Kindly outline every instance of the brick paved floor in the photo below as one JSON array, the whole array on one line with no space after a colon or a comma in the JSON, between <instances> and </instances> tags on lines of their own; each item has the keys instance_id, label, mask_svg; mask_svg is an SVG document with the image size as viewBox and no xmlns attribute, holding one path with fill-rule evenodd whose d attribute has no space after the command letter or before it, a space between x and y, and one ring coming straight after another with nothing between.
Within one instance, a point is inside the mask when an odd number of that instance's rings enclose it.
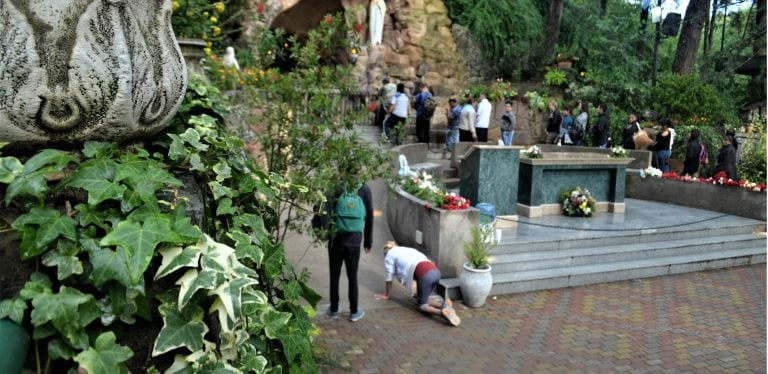
<instances>
[{"instance_id":1,"label":"brick paved floor","mask_svg":"<svg viewBox=\"0 0 768 374\"><path fill-rule=\"evenodd\" d=\"M328 372L393 373L697 373L713 372L732 373L766 373L766 273L764 265L720 270L504 296L488 300L483 308L471 309L456 305L463 324L455 329L438 318L421 315L410 300L387 300L391 307L369 310L363 320L351 324L344 313L335 321L319 314L315 321L321 331L315 342L331 363L323 367Z\"/></svg>"}]
</instances>

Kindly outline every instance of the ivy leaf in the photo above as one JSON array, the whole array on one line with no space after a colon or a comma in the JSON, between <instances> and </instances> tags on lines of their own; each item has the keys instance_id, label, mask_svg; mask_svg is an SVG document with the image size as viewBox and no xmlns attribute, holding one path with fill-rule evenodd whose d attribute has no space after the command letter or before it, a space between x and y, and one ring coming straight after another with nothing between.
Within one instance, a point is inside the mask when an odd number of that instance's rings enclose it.
<instances>
[{"instance_id":1,"label":"ivy leaf","mask_svg":"<svg viewBox=\"0 0 768 374\"><path fill-rule=\"evenodd\" d=\"M138 160L122 164L117 171L117 179L126 181L130 188L135 194L138 199L144 202L152 201L156 199L155 192L160 189L165 185L180 186L181 182L164 169L158 166L157 163L145 160Z\"/></svg>"},{"instance_id":2,"label":"ivy leaf","mask_svg":"<svg viewBox=\"0 0 768 374\"><path fill-rule=\"evenodd\" d=\"M263 218L260 216L253 214L248 213L246 214L241 214L233 218L233 226L240 229L244 232L248 232L243 228L245 227L250 228L254 236L258 238L261 237L265 237L270 236L266 229Z\"/></svg>"},{"instance_id":3,"label":"ivy leaf","mask_svg":"<svg viewBox=\"0 0 768 374\"><path fill-rule=\"evenodd\" d=\"M294 301L298 300L301 295L302 291L301 285L297 281L293 280L282 284L282 288L284 293L284 299L287 301Z\"/></svg>"},{"instance_id":4,"label":"ivy leaf","mask_svg":"<svg viewBox=\"0 0 768 374\"><path fill-rule=\"evenodd\" d=\"M222 284L214 290L208 292L208 296L216 295L221 301L226 310L229 317L233 320L238 320L241 314L241 296L243 288L259 283L255 280L247 278L239 278L230 282L226 282Z\"/></svg>"},{"instance_id":5,"label":"ivy leaf","mask_svg":"<svg viewBox=\"0 0 768 374\"><path fill-rule=\"evenodd\" d=\"M184 308L198 290L202 289L206 289L210 290L215 288L223 282L225 281L223 273L209 270L204 270L199 272L195 269L190 269L175 283L180 286L178 301L178 305L179 309Z\"/></svg>"},{"instance_id":6,"label":"ivy leaf","mask_svg":"<svg viewBox=\"0 0 768 374\"><path fill-rule=\"evenodd\" d=\"M24 167L23 174L27 175L40 170L45 172L60 171L67 165L73 162L77 162L77 158L71 153L63 151L51 149L45 149L35 155L25 162ZM53 164L51 170L41 170L44 166Z\"/></svg>"},{"instance_id":7,"label":"ivy leaf","mask_svg":"<svg viewBox=\"0 0 768 374\"><path fill-rule=\"evenodd\" d=\"M5 204L8 205L18 196L30 196L35 198L39 203L43 203L43 197L47 194L48 190L47 182L45 178L46 170L41 170L27 174L23 173L9 184L5 196Z\"/></svg>"},{"instance_id":8,"label":"ivy leaf","mask_svg":"<svg viewBox=\"0 0 768 374\"><path fill-rule=\"evenodd\" d=\"M100 246L117 245L122 246L125 250L132 282L137 284L148 267L154 254L155 247L162 242L171 243L178 243L180 240L179 236L171 230L169 222L167 218L160 216L152 216L147 219L143 225L129 220L120 222L115 229L104 237L99 244Z\"/></svg>"},{"instance_id":9,"label":"ivy leaf","mask_svg":"<svg viewBox=\"0 0 768 374\"><path fill-rule=\"evenodd\" d=\"M224 196L233 197L233 191L229 187L223 186L220 182L216 181L212 181L208 183L208 185L212 192L214 199L217 200Z\"/></svg>"},{"instance_id":10,"label":"ivy leaf","mask_svg":"<svg viewBox=\"0 0 768 374\"><path fill-rule=\"evenodd\" d=\"M170 304L164 304L159 307L159 311L163 318L164 325L159 333L152 350L152 358L159 355L181 347L186 347L189 351L194 352L201 350L203 347L204 336L209 330L207 326L202 320L204 316L204 311L198 307L194 305L184 309L183 312L179 312L175 306Z\"/></svg>"},{"instance_id":11,"label":"ivy leaf","mask_svg":"<svg viewBox=\"0 0 768 374\"><path fill-rule=\"evenodd\" d=\"M63 359L68 360L75 356L75 351L66 343L60 339L54 337L48 344L47 348L50 358L55 359Z\"/></svg>"},{"instance_id":12,"label":"ivy leaf","mask_svg":"<svg viewBox=\"0 0 768 374\"><path fill-rule=\"evenodd\" d=\"M186 207L183 202L176 207L176 208L172 213L173 227L173 231L176 232L184 243L198 242L204 239L204 235L198 227L191 222L191 218L186 215Z\"/></svg>"},{"instance_id":13,"label":"ivy leaf","mask_svg":"<svg viewBox=\"0 0 768 374\"><path fill-rule=\"evenodd\" d=\"M277 311L271 308L260 314L260 320L264 327L264 331L267 337L271 339L277 339L283 333L286 328L287 323L292 316L290 313Z\"/></svg>"},{"instance_id":14,"label":"ivy leaf","mask_svg":"<svg viewBox=\"0 0 768 374\"><path fill-rule=\"evenodd\" d=\"M24 231L24 227L28 225L38 225L34 248L25 247L29 250L22 250L22 260L26 260L42 253L47 245L51 243L60 236L62 236L72 241L76 241L77 237L77 233L76 228L77 224L75 220L65 215L61 215L59 211L49 208L34 207L27 213L20 216L13 222L12 227L17 230Z\"/></svg>"},{"instance_id":15,"label":"ivy leaf","mask_svg":"<svg viewBox=\"0 0 768 374\"><path fill-rule=\"evenodd\" d=\"M19 297L25 301L30 300L45 292L51 292L52 283L47 275L39 272L35 272L30 276L30 280L26 282L23 289L19 292Z\"/></svg>"},{"instance_id":16,"label":"ivy leaf","mask_svg":"<svg viewBox=\"0 0 768 374\"><path fill-rule=\"evenodd\" d=\"M115 344L116 338L114 332L110 331L100 334L96 339L94 347L90 347L85 351L80 353L73 359L79 363L81 368L85 369L90 374L110 374L114 373L125 372L126 368L122 363L126 361L132 357L134 353L130 348L121 345Z\"/></svg>"},{"instance_id":17,"label":"ivy leaf","mask_svg":"<svg viewBox=\"0 0 768 374\"><path fill-rule=\"evenodd\" d=\"M88 141L84 143L83 152L84 155L89 158L98 158L103 157L112 153L116 150L117 146L113 143L108 142Z\"/></svg>"},{"instance_id":18,"label":"ivy leaf","mask_svg":"<svg viewBox=\"0 0 768 374\"><path fill-rule=\"evenodd\" d=\"M218 216L228 214L233 214L237 212L237 208L232 206L232 200L229 198L222 198L218 203L218 205L216 211L216 215Z\"/></svg>"},{"instance_id":19,"label":"ivy leaf","mask_svg":"<svg viewBox=\"0 0 768 374\"><path fill-rule=\"evenodd\" d=\"M83 274L83 265L79 258L74 254L61 253L60 247L55 250L50 251L44 255L42 261L43 265L51 267L57 267L57 279L62 280L66 279L75 274Z\"/></svg>"},{"instance_id":20,"label":"ivy leaf","mask_svg":"<svg viewBox=\"0 0 768 374\"><path fill-rule=\"evenodd\" d=\"M180 135L180 138L193 147L198 151L204 151L208 150L209 146L200 142L201 137L198 131L192 128L188 128L184 133Z\"/></svg>"},{"instance_id":21,"label":"ivy leaf","mask_svg":"<svg viewBox=\"0 0 768 374\"><path fill-rule=\"evenodd\" d=\"M241 259L249 258L254 261L259 266L261 266L264 255L260 247L252 243L252 237L238 230L234 230L227 233L228 237L235 241L236 258Z\"/></svg>"},{"instance_id":22,"label":"ivy leaf","mask_svg":"<svg viewBox=\"0 0 768 374\"><path fill-rule=\"evenodd\" d=\"M221 182L232 177L232 171L227 162L221 161L214 165L212 169L216 174L216 180Z\"/></svg>"},{"instance_id":23,"label":"ivy leaf","mask_svg":"<svg viewBox=\"0 0 768 374\"><path fill-rule=\"evenodd\" d=\"M95 286L100 287L110 280L115 280L125 287L130 288L135 285L132 281L129 273L127 257L123 248L119 247L114 251L109 248L102 248L93 239L81 240L83 246L89 253L89 258L92 268L89 278L93 281Z\"/></svg>"},{"instance_id":24,"label":"ivy leaf","mask_svg":"<svg viewBox=\"0 0 768 374\"><path fill-rule=\"evenodd\" d=\"M305 352L311 351L311 347L306 336L300 332L292 330L287 334L280 336L280 340L285 350L286 359L289 363L293 361L295 357L300 356Z\"/></svg>"},{"instance_id":25,"label":"ivy leaf","mask_svg":"<svg viewBox=\"0 0 768 374\"><path fill-rule=\"evenodd\" d=\"M13 298L0 301L0 320L6 317L18 324L22 325L25 310L27 309L27 302L20 298Z\"/></svg>"},{"instance_id":26,"label":"ivy leaf","mask_svg":"<svg viewBox=\"0 0 768 374\"><path fill-rule=\"evenodd\" d=\"M298 281L301 287L302 291L302 297L314 308L316 308L317 304L323 297L318 293L304 281Z\"/></svg>"},{"instance_id":27,"label":"ivy leaf","mask_svg":"<svg viewBox=\"0 0 768 374\"><path fill-rule=\"evenodd\" d=\"M8 184L12 182L17 176L21 175L23 169L23 165L17 158L13 157L0 157L0 183Z\"/></svg>"},{"instance_id":28,"label":"ivy leaf","mask_svg":"<svg viewBox=\"0 0 768 374\"><path fill-rule=\"evenodd\" d=\"M176 134L169 134L169 137L171 137L172 141L170 145L168 155L170 159L176 161L185 159L190 152L186 148L184 145L184 141Z\"/></svg>"},{"instance_id":29,"label":"ivy leaf","mask_svg":"<svg viewBox=\"0 0 768 374\"><path fill-rule=\"evenodd\" d=\"M251 345L246 344L241 346L240 353L241 358L240 363L243 371L248 372L262 373L268 364L268 360L262 355Z\"/></svg>"},{"instance_id":30,"label":"ivy leaf","mask_svg":"<svg viewBox=\"0 0 768 374\"><path fill-rule=\"evenodd\" d=\"M193 246L189 246L183 249L177 246L175 247L167 247L160 250L158 252L162 257L162 262L154 278L156 280L161 278L183 267L190 267L197 268L199 263L199 259L202 252L199 248Z\"/></svg>"},{"instance_id":31,"label":"ivy leaf","mask_svg":"<svg viewBox=\"0 0 768 374\"><path fill-rule=\"evenodd\" d=\"M85 294L75 289L64 286L61 286L58 294L47 291L35 297L32 301L33 309L31 313L31 321L33 325L40 326L48 322L52 322L54 327L59 331L69 344L78 349L86 349L88 345L88 338L83 328L78 310L80 306L94 300L92 295Z\"/></svg>"},{"instance_id":32,"label":"ivy leaf","mask_svg":"<svg viewBox=\"0 0 768 374\"><path fill-rule=\"evenodd\" d=\"M207 166L206 165L202 160L199 153L193 153L190 157L190 166L191 170L196 171L206 171Z\"/></svg>"},{"instance_id":33,"label":"ivy leaf","mask_svg":"<svg viewBox=\"0 0 768 374\"><path fill-rule=\"evenodd\" d=\"M273 279L282 272L282 268L284 257L284 247L280 244L272 244L266 236L262 240L262 248L264 252L264 260L262 265L265 271L265 273L268 279Z\"/></svg>"},{"instance_id":34,"label":"ivy leaf","mask_svg":"<svg viewBox=\"0 0 768 374\"><path fill-rule=\"evenodd\" d=\"M103 223L106 216L103 210L98 208L92 207L86 204L79 204L75 206L77 212L76 217L79 225L85 227L89 225L94 225L103 229L108 230L109 226Z\"/></svg>"},{"instance_id":35,"label":"ivy leaf","mask_svg":"<svg viewBox=\"0 0 768 374\"><path fill-rule=\"evenodd\" d=\"M120 184L114 179L115 175L115 170L119 168L114 161L108 160L99 160L96 162L92 163L87 166L82 166L63 184L66 186L81 188L88 192L88 204L94 206L106 200L120 200L126 190L126 186Z\"/></svg>"}]
</instances>

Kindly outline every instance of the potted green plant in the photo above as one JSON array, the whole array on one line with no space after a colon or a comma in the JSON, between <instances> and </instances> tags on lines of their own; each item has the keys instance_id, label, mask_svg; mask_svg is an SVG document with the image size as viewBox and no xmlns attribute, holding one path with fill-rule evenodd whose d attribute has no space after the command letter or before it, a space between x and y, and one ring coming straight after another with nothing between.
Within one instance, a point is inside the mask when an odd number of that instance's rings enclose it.
<instances>
[{"instance_id":1,"label":"potted green plant","mask_svg":"<svg viewBox=\"0 0 768 374\"><path fill-rule=\"evenodd\" d=\"M489 263L489 251L494 244L492 238L494 230L493 225L488 224L471 228L471 239L464 243L463 251L468 260L463 265L464 270L460 277L460 288L464 304L474 308L483 306L488 295L492 287L492 282L491 267Z\"/></svg>"}]
</instances>

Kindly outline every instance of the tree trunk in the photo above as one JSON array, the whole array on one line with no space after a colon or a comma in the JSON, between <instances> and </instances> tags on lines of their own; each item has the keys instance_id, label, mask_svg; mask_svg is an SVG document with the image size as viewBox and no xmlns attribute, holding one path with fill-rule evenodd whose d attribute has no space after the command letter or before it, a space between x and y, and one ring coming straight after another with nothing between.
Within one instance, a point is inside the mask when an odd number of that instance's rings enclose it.
<instances>
[{"instance_id":1,"label":"tree trunk","mask_svg":"<svg viewBox=\"0 0 768 374\"><path fill-rule=\"evenodd\" d=\"M707 21L705 26L706 34L705 32L704 51L704 55L707 56L711 50L712 46L712 42L714 31L716 24L716 19L718 3L718 0L712 0L711 11L711 16Z\"/></svg>"},{"instance_id":2,"label":"tree trunk","mask_svg":"<svg viewBox=\"0 0 768 374\"><path fill-rule=\"evenodd\" d=\"M547 36L543 51L545 61L550 61L554 56L554 50L559 39L559 30L561 22L563 6L564 0L551 0L550 5L547 22L546 31Z\"/></svg>"},{"instance_id":3,"label":"tree trunk","mask_svg":"<svg viewBox=\"0 0 768 374\"><path fill-rule=\"evenodd\" d=\"M709 0L690 0L686 12L685 18L682 25L682 29L677 48L672 68L672 71L679 74L686 74L692 71L696 60L696 56L700 42L702 30L709 8Z\"/></svg>"}]
</instances>

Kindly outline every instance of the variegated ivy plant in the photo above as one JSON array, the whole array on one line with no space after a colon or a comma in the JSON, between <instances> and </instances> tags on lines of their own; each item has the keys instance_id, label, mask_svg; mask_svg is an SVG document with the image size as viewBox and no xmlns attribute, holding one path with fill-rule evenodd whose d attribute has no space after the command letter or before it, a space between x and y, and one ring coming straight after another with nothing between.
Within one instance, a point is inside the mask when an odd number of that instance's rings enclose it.
<instances>
[{"instance_id":1,"label":"variegated ivy plant","mask_svg":"<svg viewBox=\"0 0 768 374\"><path fill-rule=\"evenodd\" d=\"M38 269L15 297L0 301L0 318L8 318L32 330L38 374L57 359L93 374L125 372L134 351L120 342L127 325L139 326L160 317L164 326L155 339L151 356L175 355L174 364L165 372L271 372L316 370L311 348L311 333L315 328L309 320L319 296L307 284L308 274L297 274L285 260L283 247L272 238L263 218L273 214L266 203L285 190L306 194L307 190L257 170L243 149L241 141L220 131L214 118L199 116L188 121L198 125L172 137L167 154L159 152L152 154L140 147L120 149L113 143L87 142L80 153L46 149L23 162L15 157L0 157L0 184L4 184L4 203L23 212L11 225L20 238L19 255L23 261L36 261ZM207 217L208 236L187 216L184 200L176 196L182 183L173 175L177 172L192 172L206 187L204 192L212 213ZM159 293L148 286L166 279L176 279ZM154 362L150 357L133 358L139 363ZM300 297L310 302L306 307L299 304ZM152 366L140 369L157 372Z\"/></svg>"}]
</instances>

